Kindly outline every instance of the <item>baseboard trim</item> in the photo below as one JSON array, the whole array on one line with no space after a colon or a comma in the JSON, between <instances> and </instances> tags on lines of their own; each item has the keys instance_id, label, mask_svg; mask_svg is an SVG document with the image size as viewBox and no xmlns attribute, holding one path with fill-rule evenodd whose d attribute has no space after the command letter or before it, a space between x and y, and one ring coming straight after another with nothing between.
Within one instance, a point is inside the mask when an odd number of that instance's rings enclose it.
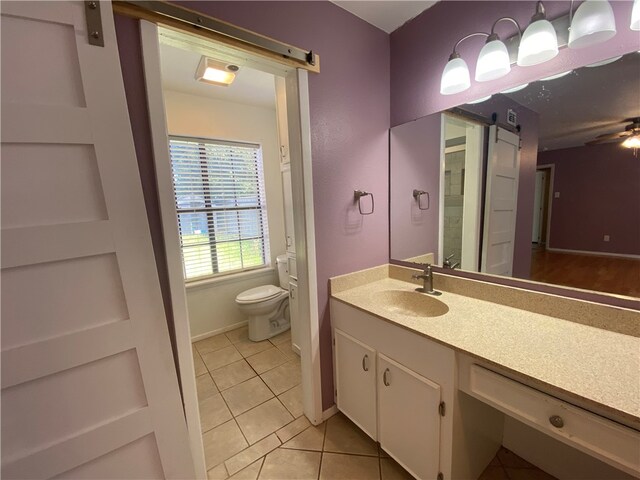
<instances>
[{"instance_id":1,"label":"baseboard trim","mask_svg":"<svg viewBox=\"0 0 640 480\"><path fill-rule=\"evenodd\" d=\"M555 248L547 247L546 250L554 252L563 253L577 254L593 256L610 257L636 259L640 259L640 255L628 254L624 254L605 252L588 251L568 249Z\"/></svg>"},{"instance_id":2,"label":"baseboard trim","mask_svg":"<svg viewBox=\"0 0 640 480\"><path fill-rule=\"evenodd\" d=\"M323 411L322 416L322 420L323 422L327 420L339 412L338 411L337 405L334 404L333 406Z\"/></svg>"},{"instance_id":3,"label":"baseboard trim","mask_svg":"<svg viewBox=\"0 0 640 480\"><path fill-rule=\"evenodd\" d=\"M201 334L192 337L191 340L192 343L212 337L241 327L248 324L246 320L240 322L223 327Z\"/></svg>"}]
</instances>

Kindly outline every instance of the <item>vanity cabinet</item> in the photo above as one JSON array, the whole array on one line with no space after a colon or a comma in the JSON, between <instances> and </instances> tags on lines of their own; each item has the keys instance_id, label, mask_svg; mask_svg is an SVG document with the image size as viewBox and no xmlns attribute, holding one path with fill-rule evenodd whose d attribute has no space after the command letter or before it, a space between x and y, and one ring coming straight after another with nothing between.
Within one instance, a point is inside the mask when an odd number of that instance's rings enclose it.
<instances>
[{"instance_id":1,"label":"vanity cabinet","mask_svg":"<svg viewBox=\"0 0 640 480\"><path fill-rule=\"evenodd\" d=\"M440 407L441 397L440 386L414 372L384 355L378 353L378 410L379 426L378 439L382 448L400 464L417 478L436 479L439 472L440 428Z\"/></svg>"}]
</instances>

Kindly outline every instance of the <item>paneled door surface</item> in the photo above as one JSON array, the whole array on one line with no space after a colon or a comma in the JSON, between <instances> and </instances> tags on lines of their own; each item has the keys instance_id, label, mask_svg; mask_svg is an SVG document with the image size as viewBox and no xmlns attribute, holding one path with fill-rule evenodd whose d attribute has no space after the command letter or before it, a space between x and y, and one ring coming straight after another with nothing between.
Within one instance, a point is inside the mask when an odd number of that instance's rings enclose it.
<instances>
[{"instance_id":1,"label":"paneled door surface","mask_svg":"<svg viewBox=\"0 0 640 480\"><path fill-rule=\"evenodd\" d=\"M85 18L90 2L1 2L2 84L1 236L2 354L2 478L194 478L194 470L155 264L127 110L110 2L96 2L101 11L103 47L89 45Z\"/></svg>"}]
</instances>

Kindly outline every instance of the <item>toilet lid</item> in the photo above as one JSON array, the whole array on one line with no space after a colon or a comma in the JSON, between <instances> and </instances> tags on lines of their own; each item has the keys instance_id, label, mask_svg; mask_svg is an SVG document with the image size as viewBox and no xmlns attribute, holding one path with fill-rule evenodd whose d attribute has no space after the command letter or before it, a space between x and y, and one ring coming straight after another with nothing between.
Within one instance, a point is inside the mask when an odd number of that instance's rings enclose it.
<instances>
[{"instance_id":1,"label":"toilet lid","mask_svg":"<svg viewBox=\"0 0 640 480\"><path fill-rule=\"evenodd\" d=\"M254 303L256 302L270 299L280 294L284 291L283 289L273 285L264 285L247 290L239 294L236 298L237 301L241 303Z\"/></svg>"}]
</instances>

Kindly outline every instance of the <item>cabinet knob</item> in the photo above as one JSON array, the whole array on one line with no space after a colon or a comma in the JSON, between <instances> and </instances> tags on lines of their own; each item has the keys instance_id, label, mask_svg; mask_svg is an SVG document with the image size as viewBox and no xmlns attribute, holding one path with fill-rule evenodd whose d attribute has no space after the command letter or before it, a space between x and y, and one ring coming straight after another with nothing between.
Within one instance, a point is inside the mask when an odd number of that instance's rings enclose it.
<instances>
[{"instance_id":1,"label":"cabinet knob","mask_svg":"<svg viewBox=\"0 0 640 480\"><path fill-rule=\"evenodd\" d=\"M563 418L557 415L552 415L554 416L549 417L549 421L553 426L557 428L561 428L565 425L564 424Z\"/></svg>"},{"instance_id":2,"label":"cabinet knob","mask_svg":"<svg viewBox=\"0 0 640 480\"><path fill-rule=\"evenodd\" d=\"M362 359L362 367L365 372L369 371L368 362L368 356L366 353Z\"/></svg>"},{"instance_id":3,"label":"cabinet knob","mask_svg":"<svg viewBox=\"0 0 640 480\"><path fill-rule=\"evenodd\" d=\"M385 386L390 386L390 382L388 378L388 376L390 373L390 371L388 367L384 372L383 375L383 382Z\"/></svg>"}]
</instances>

